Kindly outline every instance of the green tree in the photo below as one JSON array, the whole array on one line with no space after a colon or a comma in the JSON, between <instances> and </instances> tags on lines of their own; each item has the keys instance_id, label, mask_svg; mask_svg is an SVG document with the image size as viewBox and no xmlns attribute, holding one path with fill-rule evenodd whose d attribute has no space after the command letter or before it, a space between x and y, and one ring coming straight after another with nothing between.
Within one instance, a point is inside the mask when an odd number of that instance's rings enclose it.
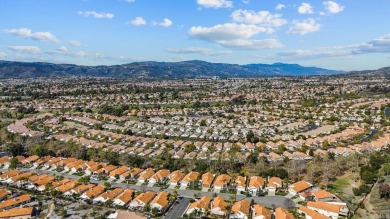
<instances>
[{"instance_id":1,"label":"green tree","mask_svg":"<svg viewBox=\"0 0 390 219\"><path fill-rule=\"evenodd\" d=\"M19 162L17 158L15 157L14 157L10 160L10 164L9 169L16 169L18 164L19 164Z\"/></svg>"}]
</instances>

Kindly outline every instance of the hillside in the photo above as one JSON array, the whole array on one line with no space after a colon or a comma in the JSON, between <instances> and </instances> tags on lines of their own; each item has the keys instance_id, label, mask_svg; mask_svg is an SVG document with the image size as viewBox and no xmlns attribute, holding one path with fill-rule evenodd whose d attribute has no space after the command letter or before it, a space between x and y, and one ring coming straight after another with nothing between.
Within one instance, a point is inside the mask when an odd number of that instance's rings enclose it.
<instances>
[{"instance_id":1,"label":"hillside","mask_svg":"<svg viewBox=\"0 0 390 219\"><path fill-rule=\"evenodd\" d=\"M0 78L25 78L46 77L69 76L82 76L105 77L130 78L168 79L183 78L210 77L214 76L225 77L250 77L273 76L298 76L321 75L329 75L342 73L342 71L337 71L313 67L305 67L295 64L276 63L271 65L267 64L252 64L244 65L217 63L211 63L203 61L193 60L194 61L172 62L136 62L122 65L102 66L86 66L67 64L59 64L36 62L32 63L7 61L0 61Z\"/></svg>"}]
</instances>

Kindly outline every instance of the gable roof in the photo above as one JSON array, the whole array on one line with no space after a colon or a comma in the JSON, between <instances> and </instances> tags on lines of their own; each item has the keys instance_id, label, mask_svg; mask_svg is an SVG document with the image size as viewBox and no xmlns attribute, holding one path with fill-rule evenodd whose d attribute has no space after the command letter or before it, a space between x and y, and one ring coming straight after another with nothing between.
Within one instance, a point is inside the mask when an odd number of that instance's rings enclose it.
<instances>
[{"instance_id":1,"label":"gable roof","mask_svg":"<svg viewBox=\"0 0 390 219\"><path fill-rule=\"evenodd\" d=\"M250 210L250 202L245 199L242 200L237 202L233 204L232 208L232 212L234 213L238 213L241 212L246 215L249 216Z\"/></svg>"}]
</instances>

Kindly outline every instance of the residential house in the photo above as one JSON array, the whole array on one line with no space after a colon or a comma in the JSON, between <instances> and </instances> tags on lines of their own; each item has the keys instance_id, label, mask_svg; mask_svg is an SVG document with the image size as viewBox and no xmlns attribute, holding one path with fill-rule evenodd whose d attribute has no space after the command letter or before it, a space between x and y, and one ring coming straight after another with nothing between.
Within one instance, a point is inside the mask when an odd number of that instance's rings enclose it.
<instances>
[{"instance_id":1,"label":"residential house","mask_svg":"<svg viewBox=\"0 0 390 219\"><path fill-rule=\"evenodd\" d=\"M173 172L172 172L169 177L170 185L175 186L179 185L180 180L183 178L183 174L181 170L177 170Z\"/></svg>"},{"instance_id":2,"label":"residential house","mask_svg":"<svg viewBox=\"0 0 390 219\"><path fill-rule=\"evenodd\" d=\"M268 179L268 183L266 187L266 190L269 192L275 192L279 189L283 187L283 181L278 177L272 177Z\"/></svg>"},{"instance_id":3,"label":"residential house","mask_svg":"<svg viewBox=\"0 0 390 219\"><path fill-rule=\"evenodd\" d=\"M27 207L23 208L16 208L9 210L4 211L0 211L0 219L27 219L34 218L35 210L33 207Z\"/></svg>"},{"instance_id":4,"label":"residential house","mask_svg":"<svg viewBox=\"0 0 390 219\"><path fill-rule=\"evenodd\" d=\"M209 210L209 206L211 199L209 196L204 196L197 200L196 200L189 205L186 211L186 214L189 215L194 213L195 212L200 212L202 216L206 211L208 208Z\"/></svg>"},{"instance_id":5,"label":"residential house","mask_svg":"<svg viewBox=\"0 0 390 219\"><path fill-rule=\"evenodd\" d=\"M166 191L162 191L151 201L150 205L151 209L158 209L159 212L163 212L168 206L169 202L168 201L168 193Z\"/></svg>"},{"instance_id":6,"label":"residential house","mask_svg":"<svg viewBox=\"0 0 390 219\"><path fill-rule=\"evenodd\" d=\"M327 202L318 201L316 202L308 202L307 204L307 208L316 211L321 214L331 218L336 219L342 216L345 217L347 217L349 211L346 205L337 203Z\"/></svg>"},{"instance_id":7,"label":"residential house","mask_svg":"<svg viewBox=\"0 0 390 219\"><path fill-rule=\"evenodd\" d=\"M302 180L302 181L297 182L293 184L289 185L288 190L289 193L293 195L297 195L297 194L308 190L311 189L312 185L306 181Z\"/></svg>"},{"instance_id":8,"label":"residential house","mask_svg":"<svg viewBox=\"0 0 390 219\"><path fill-rule=\"evenodd\" d=\"M25 195L21 195L16 197L11 198L1 202L0 205L0 210L6 210L14 208L28 203L31 202L32 199L30 195L26 194Z\"/></svg>"},{"instance_id":9,"label":"residential house","mask_svg":"<svg viewBox=\"0 0 390 219\"><path fill-rule=\"evenodd\" d=\"M225 174L222 174L220 175L215 178L213 186L214 186L214 189L220 190L227 189L227 188L230 183L231 177L229 175Z\"/></svg>"},{"instance_id":10,"label":"residential house","mask_svg":"<svg viewBox=\"0 0 390 219\"><path fill-rule=\"evenodd\" d=\"M109 190L101 194L95 198L94 197L93 202L102 203L104 203L109 200L113 200L123 192L125 190L122 188L114 188L116 189Z\"/></svg>"},{"instance_id":11,"label":"residential house","mask_svg":"<svg viewBox=\"0 0 390 219\"><path fill-rule=\"evenodd\" d=\"M248 191L249 191L253 194L257 194L257 192L262 191L264 187L265 183L265 179L259 176L252 176L249 181L248 186Z\"/></svg>"},{"instance_id":12,"label":"residential house","mask_svg":"<svg viewBox=\"0 0 390 219\"><path fill-rule=\"evenodd\" d=\"M237 178L235 180L236 188L237 192L241 192L240 193L245 191L246 189L246 177L241 176L237 176Z\"/></svg>"},{"instance_id":13,"label":"residential house","mask_svg":"<svg viewBox=\"0 0 390 219\"><path fill-rule=\"evenodd\" d=\"M198 179L199 175L199 173L197 172L192 172L194 171L190 172L184 176L182 180L180 181L180 185L183 187L188 187L190 183L196 181Z\"/></svg>"},{"instance_id":14,"label":"residential house","mask_svg":"<svg viewBox=\"0 0 390 219\"><path fill-rule=\"evenodd\" d=\"M164 169L157 171L154 175L150 177L149 182L150 183L160 183L165 181L168 177L170 173L169 171L170 170Z\"/></svg>"},{"instance_id":15,"label":"residential house","mask_svg":"<svg viewBox=\"0 0 390 219\"><path fill-rule=\"evenodd\" d=\"M113 204L117 206L127 206L133 198L134 190L128 189L126 189L123 193L116 197L113 201L114 201Z\"/></svg>"},{"instance_id":16,"label":"residential house","mask_svg":"<svg viewBox=\"0 0 390 219\"><path fill-rule=\"evenodd\" d=\"M337 197L333 194L325 190L319 190L317 191L313 191L312 194L315 201L319 201L328 202L334 201L336 198Z\"/></svg>"},{"instance_id":17,"label":"residential house","mask_svg":"<svg viewBox=\"0 0 390 219\"><path fill-rule=\"evenodd\" d=\"M138 196L131 201L129 207L132 209L144 209L145 206L152 201L153 197L157 194L156 193L152 191L148 191L146 192L140 193Z\"/></svg>"},{"instance_id":18,"label":"residential house","mask_svg":"<svg viewBox=\"0 0 390 219\"><path fill-rule=\"evenodd\" d=\"M145 170L141 173L140 174L137 180L139 181L137 182L141 182L143 183L147 181L147 179L148 181L150 177L155 174L155 173L152 168L149 168Z\"/></svg>"},{"instance_id":19,"label":"residential house","mask_svg":"<svg viewBox=\"0 0 390 219\"><path fill-rule=\"evenodd\" d=\"M206 172L208 173L204 173L201 178L202 187L205 188L210 188L212 184L214 177L214 175L210 172Z\"/></svg>"},{"instance_id":20,"label":"residential house","mask_svg":"<svg viewBox=\"0 0 390 219\"><path fill-rule=\"evenodd\" d=\"M231 210L230 218L239 219L249 219L250 215L250 202L245 199L243 199L243 200L235 202L232 207Z\"/></svg>"},{"instance_id":21,"label":"residential house","mask_svg":"<svg viewBox=\"0 0 390 219\"><path fill-rule=\"evenodd\" d=\"M267 209L264 206L256 204L252 206L252 218L255 219L271 219L272 215L272 211L271 211Z\"/></svg>"},{"instance_id":22,"label":"residential house","mask_svg":"<svg viewBox=\"0 0 390 219\"><path fill-rule=\"evenodd\" d=\"M280 208L276 208L274 213L275 219L295 219L294 215L290 213L287 209L285 209L278 207Z\"/></svg>"},{"instance_id":23,"label":"residential house","mask_svg":"<svg viewBox=\"0 0 390 219\"><path fill-rule=\"evenodd\" d=\"M101 194L105 191L106 187L103 185L98 185L94 187L83 193L80 197L80 198L85 199L89 199L89 200L93 199Z\"/></svg>"},{"instance_id":24,"label":"residential house","mask_svg":"<svg viewBox=\"0 0 390 219\"><path fill-rule=\"evenodd\" d=\"M228 208L228 203L224 201L224 199L218 196L212 201L211 206L211 208L210 213L214 215L221 216L225 216L228 211L227 206Z\"/></svg>"}]
</instances>

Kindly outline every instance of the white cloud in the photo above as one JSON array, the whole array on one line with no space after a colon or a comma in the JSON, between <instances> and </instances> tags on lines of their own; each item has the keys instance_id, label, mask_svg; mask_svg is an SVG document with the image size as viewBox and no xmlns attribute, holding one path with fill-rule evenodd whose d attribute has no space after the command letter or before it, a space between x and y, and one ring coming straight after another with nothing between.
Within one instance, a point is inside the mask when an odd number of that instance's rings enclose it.
<instances>
[{"instance_id":1,"label":"white cloud","mask_svg":"<svg viewBox=\"0 0 390 219\"><path fill-rule=\"evenodd\" d=\"M249 4L250 2L250 0L243 0L241 1L245 4Z\"/></svg>"},{"instance_id":2,"label":"white cloud","mask_svg":"<svg viewBox=\"0 0 390 219\"><path fill-rule=\"evenodd\" d=\"M51 50L46 52L47 54L52 55L61 55L73 57L83 57L87 56L87 53L83 51L71 51L66 48L68 47L62 46L55 50Z\"/></svg>"},{"instance_id":3,"label":"white cloud","mask_svg":"<svg viewBox=\"0 0 390 219\"><path fill-rule=\"evenodd\" d=\"M10 34L28 39L31 39L39 41L49 41L57 43L59 42L55 35L54 35L49 32L33 32L29 29L25 28L21 28L19 29L10 29L4 30L4 32Z\"/></svg>"},{"instance_id":4,"label":"white cloud","mask_svg":"<svg viewBox=\"0 0 390 219\"><path fill-rule=\"evenodd\" d=\"M93 11L78 11L77 14L87 17L91 17L90 16L95 18L112 19L114 16L114 14L110 13L104 13Z\"/></svg>"},{"instance_id":5,"label":"white cloud","mask_svg":"<svg viewBox=\"0 0 390 219\"><path fill-rule=\"evenodd\" d=\"M172 25L174 23L172 21L167 18L164 18L163 23L162 21L159 25L164 27L168 27Z\"/></svg>"},{"instance_id":6,"label":"white cloud","mask_svg":"<svg viewBox=\"0 0 390 219\"><path fill-rule=\"evenodd\" d=\"M170 27L173 23L170 19L166 18L164 18L162 22L155 22L155 20L152 24L152 25L157 26Z\"/></svg>"},{"instance_id":7,"label":"white cloud","mask_svg":"<svg viewBox=\"0 0 390 219\"><path fill-rule=\"evenodd\" d=\"M251 24L255 24L259 25L260 24L267 27L279 27L284 25L288 22L284 19L283 19L281 14L273 14L268 11L259 11L257 12L249 10L244 10L240 9L235 11L231 14L233 21L242 23ZM273 32L273 29L272 31L269 32Z\"/></svg>"},{"instance_id":8,"label":"white cloud","mask_svg":"<svg viewBox=\"0 0 390 219\"><path fill-rule=\"evenodd\" d=\"M7 55L5 52L0 52L0 58L5 58Z\"/></svg>"},{"instance_id":9,"label":"white cloud","mask_svg":"<svg viewBox=\"0 0 390 219\"><path fill-rule=\"evenodd\" d=\"M341 5L333 1L324 1L323 3L327 12L331 14L334 14L342 12L344 10L344 6ZM323 12L322 14L324 14Z\"/></svg>"},{"instance_id":10,"label":"white cloud","mask_svg":"<svg viewBox=\"0 0 390 219\"><path fill-rule=\"evenodd\" d=\"M139 17L134 18L136 19L131 20L131 24L135 26L140 26L145 25L148 23L143 19L145 18Z\"/></svg>"},{"instance_id":11,"label":"white cloud","mask_svg":"<svg viewBox=\"0 0 390 219\"><path fill-rule=\"evenodd\" d=\"M171 53L182 54L200 54L214 56L227 55L233 53L230 51L216 51L212 49L208 48L196 47L190 47L188 48L178 48L174 49L172 48L168 48L167 51Z\"/></svg>"},{"instance_id":12,"label":"white cloud","mask_svg":"<svg viewBox=\"0 0 390 219\"><path fill-rule=\"evenodd\" d=\"M292 24L294 25L286 32L289 34L295 34L304 35L309 33L316 32L320 30L321 25L317 23L316 22L314 19L310 18L299 22L300 21L296 21Z\"/></svg>"},{"instance_id":13,"label":"white cloud","mask_svg":"<svg viewBox=\"0 0 390 219\"><path fill-rule=\"evenodd\" d=\"M281 10L285 8L286 6L283 4L278 4L275 8L275 10Z\"/></svg>"},{"instance_id":14,"label":"white cloud","mask_svg":"<svg viewBox=\"0 0 390 219\"><path fill-rule=\"evenodd\" d=\"M210 27L191 27L188 33L190 37L218 44L222 46L230 48L243 49L259 49L279 47L282 45L277 39L250 39L255 35L261 33L269 33L269 28L259 26L251 24L224 23Z\"/></svg>"},{"instance_id":15,"label":"white cloud","mask_svg":"<svg viewBox=\"0 0 390 219\"><path fill-rule=\"evenodd\" d=\"M357 46L352 51L353 54L372 53L390 53L390 34L387 35L373 40L372 40Z\"/></svg>"},{"instance_id":16,"label":"white cloud","mask_svg":"<svg viewBox=\"0 0 390 219\"><path fill-rule=\"evenodd\" d=\"M36 54L40 53L40 48L36 46L8 46L7 48L12 51L17 52L27 52L31 53Z\"/></svg>"},{"instance_id":17,"label":"white cloud","mask_svg":"<svg viewBox=\"0 0 390 219\"><path fill-rule=\"evenodd\" d=\"M69 44L74 47L79 47L83 45L78 41L74 40L72 40L68 42L70 43Z\"/></svg>"},{"instance_id":18,"label":"white cloud","mask_svg":"<svg viewBox=\"0 0 390 219\"><path fill-rule=\"evenodd\" d=\"M308 3L302 3L300 7L298 9L298 13L301 14L313 14L314 12L313 7Z\"/></svg>"},{"instance_id":19,"label":"white cloud","mask_svg":"<svg viewBox=\"0 0 390 219\"><path fill-rule=\"evenodd\" d=\"M134 0L124 0L129 3L134 3L136 1Z\"/></svg>"},{"instance_id":20,"label":"white cloud","mask_svg":"<svg viewBox=\"0 0 390 219\"><path fill-rule=\"evenodd\" d=\"M202 7L209 8L229 8L233 7L233 1L229 0L197 0L197 4L201 5Z\"/></svg>"}]
</instances>

